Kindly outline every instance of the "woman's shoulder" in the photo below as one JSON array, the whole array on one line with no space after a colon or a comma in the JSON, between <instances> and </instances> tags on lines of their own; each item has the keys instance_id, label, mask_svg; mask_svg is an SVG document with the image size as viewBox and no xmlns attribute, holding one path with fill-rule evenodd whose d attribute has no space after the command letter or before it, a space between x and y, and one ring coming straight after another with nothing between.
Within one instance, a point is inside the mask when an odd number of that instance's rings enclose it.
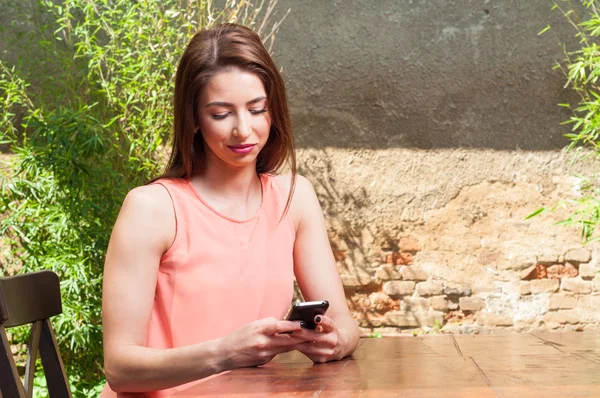
<instances>
[{"instance_id":1,"label":"woman's shoulder","mask_svg":"<svg viewBox=\"0 0 600 398\"><path fill-rule=\"evenodd\" d=\"M303 196L314 194L314 190L313 186L309 180L305 177L299 174L296 174L295 179L294 194L293 198L298 197L302 198ZM282 189L283 192L289 192L292 181L292 173L286 173L274 176L279 185Z\"/></svg>"},{"instance_id":2,"label":"woman's shoulder","mask_svg":"<svg viewBox=\"0 0 600 398\"><path fill-rule=\"evenodd\" d=\"M134 188L128 192L123 203L123 210L127 211L128 210L133 211L141 216L150 215L156 216L162 214L167 215L172 213L172 207L170 194L164 186L160 184L150 184Z\"/></svg>"},{"instance_id":3,"label":"woman's shoulder","mask_svg":"<svg viewBox=\"0 0 600 398\"><path fill-rule=\"evenodd\" d=\"M301 220L305 217L310 217L313 211L320 211L320 207L316 198L316 194L312 184L309 179L299 174L296 174L294 184L293 196L290 203L289 212L296 230ZM292 181L292 173L286 173L274 177L287 197ZM314 204L317 203L317 207L308 204Z\"/></svg>"}]
</instances>

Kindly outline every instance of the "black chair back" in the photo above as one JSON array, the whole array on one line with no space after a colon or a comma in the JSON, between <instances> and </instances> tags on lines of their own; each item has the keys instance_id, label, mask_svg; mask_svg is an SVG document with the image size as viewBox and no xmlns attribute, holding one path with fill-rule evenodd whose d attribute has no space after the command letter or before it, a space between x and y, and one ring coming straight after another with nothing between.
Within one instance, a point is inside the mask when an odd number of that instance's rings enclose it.
<instances>
[{"instance_id":1,"label":"black chair back","mask_svg":"<svg viewBox=\"0 0 600 398\"><path fill-rule=\"evenodd\" d=\"M66 374L49 318L62 313L59 278L53 271L41 271L9 277L0 278L0 392L2 397L28 398L33 396L33 383L36 359L39 350L50 397L55 398L70 398L71 394ZM8 341L5 329L26 324L31 324L31 336L29 342L24 384L21 382Z\"/></svg>"}]
</instances>

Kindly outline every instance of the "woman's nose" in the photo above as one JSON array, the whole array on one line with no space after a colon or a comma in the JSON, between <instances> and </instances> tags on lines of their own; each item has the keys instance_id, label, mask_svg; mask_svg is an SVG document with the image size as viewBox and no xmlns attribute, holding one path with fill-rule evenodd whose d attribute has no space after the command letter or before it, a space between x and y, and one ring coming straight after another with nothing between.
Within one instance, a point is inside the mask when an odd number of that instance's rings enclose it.
<instances>
[{"instance_id":1,"label":"woman's nose","mask_svg":"<svg viewBox=\"0 0 600 398\"><path fill-rule=\"evenodd\" d=\"M237 123L233 129L233 135L242 139L246 138L250 135L251 131L251 126L250 117L247 115L240 115L237 119Z\"/></svg>"}]
</instances>

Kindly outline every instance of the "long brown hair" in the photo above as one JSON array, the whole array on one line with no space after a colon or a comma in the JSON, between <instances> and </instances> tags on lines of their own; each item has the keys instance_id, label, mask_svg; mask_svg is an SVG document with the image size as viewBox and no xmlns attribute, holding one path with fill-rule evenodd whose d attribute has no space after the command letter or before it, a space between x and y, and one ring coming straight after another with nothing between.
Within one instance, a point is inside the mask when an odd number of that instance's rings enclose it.
<instances>
[{"instance_id":1,"label":"long brown hair","mask_svg":"<svg viewBox=\"0 0 600 398\"><path fill-rule=\"evenodd\" d=\"M263 83L267 94L268 108L271 118L271 125L269 138L257 157L256 170L258 174L279 172L286 162L290 161L292 177L284 215L288 210L295 186L296 170L296 162L294 142L290 121L285 88L281 75L257 34L247 27L235 24L227 23L212 28L199 31L192 39L185 50L179 63L176 75L174 99L174 124L171 155L164 174L151 181L166 177L190 179L205 168L205 148L202 134L195 134L198 125L197 104L202 89L215 74L234 69L255 74L260 78Z\"/></svg>"}]
</instances>

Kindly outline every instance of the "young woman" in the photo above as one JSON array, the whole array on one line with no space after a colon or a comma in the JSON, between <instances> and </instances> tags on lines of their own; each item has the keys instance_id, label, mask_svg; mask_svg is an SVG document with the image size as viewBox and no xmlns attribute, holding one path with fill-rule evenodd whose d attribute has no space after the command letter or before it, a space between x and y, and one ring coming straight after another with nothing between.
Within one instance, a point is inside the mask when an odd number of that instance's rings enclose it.
<instances>
[{"instance_id":1,"label":"young woman","mask_svg":"<svg viewBox=\"0 0 600 398\"><path fill-rule=\"evenodd\" d=\"M145 392L152 397L168 396L187 383L227 370L264 364L280 353L298 350L317 363L340 359L353 353L358 341L358 329L349 312L330 246L321 209L311 184L304 178L295 175L295 156L284 85L275 65L256 34L241 25L226 24L199 32L190 42L181 59L176 76L173 149L166 173L148 185L134 189L126 197L112 233L105 264L103 302L105 369L108 383L102 395L108 397L121 393ZM292 301L294 274L306 300L329 300L330 306L326 315L315 318L316 330L303 329L298 322L282 320ZM275 175L288 160L291 165L292 174Z\"/></svg>"}]
</instances>

